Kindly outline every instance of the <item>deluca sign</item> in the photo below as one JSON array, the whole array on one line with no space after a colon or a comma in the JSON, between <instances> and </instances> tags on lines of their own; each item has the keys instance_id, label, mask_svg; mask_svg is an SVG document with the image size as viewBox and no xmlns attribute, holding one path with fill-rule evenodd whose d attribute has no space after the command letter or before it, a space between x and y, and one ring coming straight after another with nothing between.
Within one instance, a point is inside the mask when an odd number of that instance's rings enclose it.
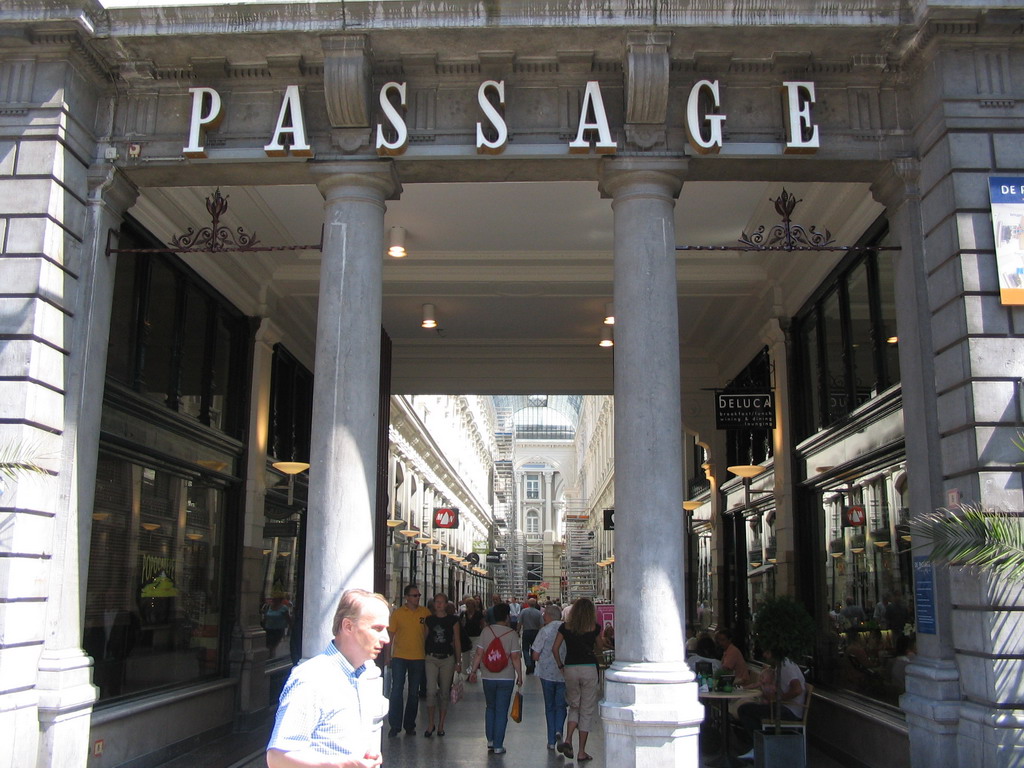
<instances>
[{"instance_id":1,"label":"deluca sign","mask_svg":"<svg viewBox=\"0 0 1024 768\"><path fill-rule=\"evenodd\" d=\"M692 86L687 100L685 126L690 145L698 154L714 154L722 149L726 115L721 113L721 87L718 80L701 80ZM812 106L816 100L814 82L792 81L782 83L782 105L786 127L785 153L815 153L819 147L819 131L812 119ZM588 81L584 90L575 137L566 144L569 153L615 154L618 144L611 130L600 85L597 81ZM408 148L409 132L405 119L408 93L407 83L393 81L383 84L377 96L384 120L374 127L374 148L380 156L401 156ZM269 156L311 157L314 153L308 139L298 84L288 86L285 90L275 126L263 150ZM476 122L476 149L479 154L501 154L507 147L510 132L505 119L506 91L504 80L486 80L477 88L477 100L482 119ZM206 158L205 135L218 127L224 116L222 98L215 89L208 87L191 87L192 103L187 144L181 151L188 158Z\"/></svg>"}]
</instances>

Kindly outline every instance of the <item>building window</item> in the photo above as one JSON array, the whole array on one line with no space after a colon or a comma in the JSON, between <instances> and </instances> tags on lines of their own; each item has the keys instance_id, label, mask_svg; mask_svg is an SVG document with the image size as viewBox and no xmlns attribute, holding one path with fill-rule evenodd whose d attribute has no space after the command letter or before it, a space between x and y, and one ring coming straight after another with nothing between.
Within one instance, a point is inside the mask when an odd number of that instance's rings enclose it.
<instances>
[{"instance_id":1,"label":"building window","mask_svg":"<svg viewBox=\"0 0 1024 768\"><path fill-rule=\"evenodd\" d=\"M540 517L537 510L529 510L526 515L526 534L540 534Z\"/></svg>"},{"instance_id":2,"label":"building window","mask_svg":"<svg viewBox=\"0 0 1024 768\"><path fill-rule=\"evenodd\" d=\"M526 475L525 485L526 491L526 498L529 500L538 500L541 498L540 493L540 476L535 474Z\"/></svg>"},{"instance_id":3,"label":"building window","mask_svg":"<svg viewBox=\"0 0 1024 768\"><path fill-rule=\"evenodd\" d=\"M268 453L278 460L309 461L313 390L313 374L281 345L274 346L272 365L268 446Z\"/></svg>"},{"instance_id":4,"label":"building window","mask_svg":"<svg viewBox=\"0 0 1024 768\"><path fill-rule=\"evenodd\" d=\"M93 682L98 686L100 702L219 676L222 671L222 582L226 494L222 487L198 478L102 452L98 466L83 637L84 650L95 659Z\"/></svg>"},{"instance_id":5,"label":"building window","mask_svg":"<svg viewBox=\"0 0 1024 768\"><path fill-rule=\"evenodd\" d=\"M797 437L803 438L843 420L858 407L900 381L897 342L895 330L895 290L891 255L868 250L855 252L841 265L836 274L794 321L794 349L797 354L795 384L804 406L797 415ZM879 245L887 231L882 221L859 245L869 247Z\"/></svg>"},{"instance_id":6,"label":"building window","mask_svg":"<svg viewBox=\"0 0 1024 768\"><path fill-rule=\"evenodd\" d=\"M249 392L243 382L249 332L245 318L178 259L168 254L133 255L125 252L117 258L106 376L175 411L236 438L242 435L246 402L237 394ZM120 248L149 248L161 245L136 226L127 223L121 233Z\"/></svg>"}]
</instances>

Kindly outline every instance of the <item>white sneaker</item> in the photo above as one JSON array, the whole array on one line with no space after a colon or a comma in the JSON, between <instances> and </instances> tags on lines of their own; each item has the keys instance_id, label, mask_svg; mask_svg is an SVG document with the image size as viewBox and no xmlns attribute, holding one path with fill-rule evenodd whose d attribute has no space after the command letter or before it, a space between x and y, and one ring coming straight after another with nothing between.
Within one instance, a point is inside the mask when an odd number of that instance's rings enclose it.
<instances>
[{"instance_id":1,"label":"white sneaker","mask_svg":"<svg viewBox=\"0 0 1024 768\"><path fill-rule=\"evenodd\" d=\"M754 760L755 757L753 748L745 754L739 755L737 759L742 760Z\"/></svg>"}]
</instances>

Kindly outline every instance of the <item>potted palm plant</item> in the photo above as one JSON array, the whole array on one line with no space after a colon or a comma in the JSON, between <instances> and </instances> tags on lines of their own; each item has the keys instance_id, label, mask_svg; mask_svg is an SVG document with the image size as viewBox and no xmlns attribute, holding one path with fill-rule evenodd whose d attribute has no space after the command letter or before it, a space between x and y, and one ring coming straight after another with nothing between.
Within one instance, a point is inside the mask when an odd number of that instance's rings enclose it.
<instances>
[{"instance_id":1,"label":"potted palm plant","mask_svg":"<svg viewBox=\"0 0 1024 768\"><path fill-rule=\"evenodd\" d=\"M786 658L796 663L812 651L816 634L814 621L802 603L789 596L780 596L766 600L758 611L754 623L754 635L758 648L770 655L772 663L779 669ZM786 733L782 727L782 686L775 684L774 696L770 702L773 727L770 731L759 731L754 733L754 747L755 765L759 768L773 768L777 766L788 768L802 768L805 764L803 736L798 733Z\"/></svg>"},{"instance_id":2,"label":"potted palm plant","mask_svg":"<svg viewBox=\"0 0 1024 768\"><path fill-rule=\"evenodd\" d=\"M916 516L908 525L916 547L922 540L933 545L927 558L932 562L982 571L1013 581L1024 581L1024 516L1019 512L987 509L978 504L962 504L949 508L942 508ZM1019 431L1013 444L1024 453L1024 433Z\"/></svg>"}]
</instances>

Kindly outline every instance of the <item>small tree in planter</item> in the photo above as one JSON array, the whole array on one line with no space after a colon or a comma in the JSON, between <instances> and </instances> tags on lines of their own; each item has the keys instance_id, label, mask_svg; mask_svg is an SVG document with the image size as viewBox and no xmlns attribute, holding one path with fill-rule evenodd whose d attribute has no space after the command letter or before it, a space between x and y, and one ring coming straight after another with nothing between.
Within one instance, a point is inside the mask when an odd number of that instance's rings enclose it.
<instances>
[{"instance_id":1,"label":"small tree in planter","mask_svg":"<svg viewBox=\"0 0 1024 768\"><path fill-rule=\"evenodd\" d=\"M814 646L816 634L816 627L812 618L801 602L789 596L780 596L766 600L758 611L754 624L754 636L759 648L770 653L776 668L775 696L770 703L772 720L774 724L772 736L782 737L782 687L779 683L779 673L783 662L786 658L794 662L810 653ZM785 756L779 755L777 761L771 758L775 750L768 746L768 734L760 734L761 744L759 766L785 765L789 768L802 764L803 748L802 739L796 737L795 764L793 752L787 749ZM759 735L755 733L755 752L757 748Z\"/></svg>"}]
</instances>

